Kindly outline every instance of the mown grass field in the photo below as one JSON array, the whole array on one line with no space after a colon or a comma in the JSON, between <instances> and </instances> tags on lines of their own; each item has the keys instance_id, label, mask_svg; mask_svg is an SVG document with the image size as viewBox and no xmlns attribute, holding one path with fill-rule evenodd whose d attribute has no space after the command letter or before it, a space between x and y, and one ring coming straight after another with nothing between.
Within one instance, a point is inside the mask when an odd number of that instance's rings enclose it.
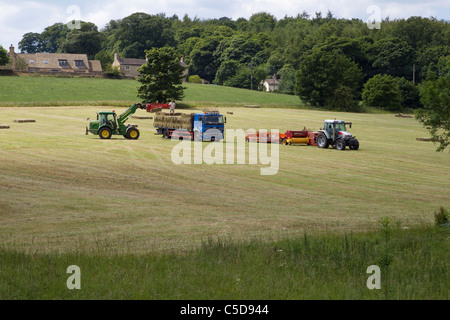
<instances>
[{"instance_id":1,"label":"mown grass field","mask_svg":"<svg viewBox=\"0 0 450 320\"><path fill-rule=\"evenodd\" d=\"M275 176L260 176L260 169L267 165L206 165L174 165L170 154L178 142L165 140L156 135L151 120L130 119L141 131L140 140L132 141L116 136L107 141L85 134L86 119L103 110L125 111L121 106L85 107L0 107L0 123L10 124L11 129L0 130L0 269L0 298L51 299L55 298L242 299L376 299L384 297L383 293L370 291L365 287L366 267L379 262L383 244L377 231L379 218L388 217L397 227L392 270L397 270L398 276L389 298L425 299L448 298L448 233L433 231L434 213L440 206L450 208L450 153L436 153L433 143L416 141L416 137L427 137L427 132L415 119L397 118L392 114L355 114L284 108L249 109L217 102L218 110L227 115L227 128L238 129L319 129L324 119L339 118L353 122L352 133L359 138L361 146L359 151L322 150L308 146L279 146L280 168ZM76 293L67 291L65 267L77 263L91 286ZM314 250L305 251L305 235L315 243ZM14 123L17 118L33 118L37 123ZM3 98L9 95L2 90L0 104L17 103ZM146 285L137 284L148 273ZM34 102L27 93L22 98ZM139 110L136 115L151 115ZM124 280L111 285L117 277ZM185 287L175 285L186 280ZM345 251L350 243L354 250ZM180 112L193 112L194 107ZM288 252L288 258L279 252Z\"/></svg>"},{"instance_id":2,"label":"mown grass field","mask_svg":"<svg viewBox=\"0 0 450 320\"><path fill-rule=\"evenodd\" d=\"M26 77L0 76L0 106L53 106L60 105L64 106L93 105L99 106L104 105L126 106L140 101L136 97L139 82L134 80L121 80L90 78L78 78L36 77ZM185 83L186 90L183 103L189 105L217 105L242 106L248 104L255 104L263 106L296 107L302 105L300 100L297 96L283 95L276 95L254 91L211 85L202 85Z\"/></svg>"}]
</instances>

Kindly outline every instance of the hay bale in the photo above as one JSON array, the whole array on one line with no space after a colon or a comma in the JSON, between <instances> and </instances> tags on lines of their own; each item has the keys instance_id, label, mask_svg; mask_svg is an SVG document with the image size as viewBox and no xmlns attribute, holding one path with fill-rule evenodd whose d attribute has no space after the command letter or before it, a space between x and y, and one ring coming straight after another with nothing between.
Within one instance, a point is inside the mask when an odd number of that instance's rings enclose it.
<instances>
[{"instance_id":1,"label":"hay bale","mask_svg":"<svg viewBox=\"0 0 450 320\"><path fill-rule=\"evenodd\" d=\"M161 112L162 110L161 106L160 108L154 108L149 111L152 113Z\"/></svg>"},{"instance_id":2,"label":"hay bale","mask_svg":"<svg viewBox=\"0 0 450 320\"><path fill-rule=\"evenodd\" d=\"M227 112L227 114L233 115L233 112Z\"/></svg>"},{"instance_id":3,"label":"hay bale","mask_svg":"<svg viewBox=\"0 0 450 320\"><path fill-rule=\"evenodd\" d=\"M399 113L400 114L395 115L395 117L410 118L414 118L412 115Z\"/></svg>"},{"instance_id":4,"label":"hay bale","mask_svg":"<svg viewBox=\"0 0 450 320\"><path fill-rule=\"evenodd\" d=\"M19 123L32 123L37 121L34 119L15 119L14 122Z\"/></svg>"},{"instance_id":5,"label":"hay bale","mask_svg":"<svg viewBox=\"0 0 450 320\"><path fill-rule=\"evenodd\" d=\"M10 129L10 126L5 124L0 124L0 129Z\"/></svg>"},{"instance_id":6,"label":"hay bale","mask_svg":"<svg viewBox=\"0 0 450 320\"><path fill-rule=\"evenodd\" d=\"M153 117L147 116L133 116L130 118L139 119L153 119Z\"/></svg>"}]
</instances>

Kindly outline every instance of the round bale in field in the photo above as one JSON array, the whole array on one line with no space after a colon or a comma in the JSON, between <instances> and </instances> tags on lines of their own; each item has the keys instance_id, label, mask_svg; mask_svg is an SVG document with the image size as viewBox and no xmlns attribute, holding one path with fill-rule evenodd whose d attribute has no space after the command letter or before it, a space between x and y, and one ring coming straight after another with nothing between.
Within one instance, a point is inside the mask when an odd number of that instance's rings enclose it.
<instances>
[{"instance_id":1,"label":"round bale in field","mask_svg":"<svg viewBox=\"0 0 450 320\"><path fill-rule=\"evenodd\" d=\"M5 124L0 124L0 129L10 129L10 126Z\"/></svg>"}]
</instances>

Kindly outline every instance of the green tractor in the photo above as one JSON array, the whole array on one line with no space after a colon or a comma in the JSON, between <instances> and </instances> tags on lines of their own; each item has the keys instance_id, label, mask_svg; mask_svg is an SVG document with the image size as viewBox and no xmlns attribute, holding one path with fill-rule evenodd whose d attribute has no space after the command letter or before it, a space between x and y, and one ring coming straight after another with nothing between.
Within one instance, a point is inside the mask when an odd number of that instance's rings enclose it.
<instances>
[{"instance_id":1,"label":"green tractor","mask_svg":"<svg viewBox=\"0 0 450 320\"><path fill-rule=\"evenodd\" d=\"M112 135L121 135L128 139L136 140L139 138L140 134L139 130L133 125L124 125L131 115L135 113L137 109L147 109L139 103L134 105L127 109L124 113L119 116L113 111L111 112L98 112L96 121L90 121L89 126L90 128L86 127L86 136L90 133L95 135L99 135L101 139L110 139ZM88 117L88 121L90 120Z\"/></svg>"},{"instance_id":2,"label":"green tractor","mask_svg":"<svg viewBox=\"0 0 450 320\"><path fill-rule=\"evenodd\" d=\"M352 150L359 150L359 141L350 133L346 131L346 125L352 126L352 122L346 122L342 120L325 120L323 129L318 131L319 133L316 139L317 145L320 148L327 148L331 145L338 150L345 150L347 146Z\"/></svg>"}]
</instances>

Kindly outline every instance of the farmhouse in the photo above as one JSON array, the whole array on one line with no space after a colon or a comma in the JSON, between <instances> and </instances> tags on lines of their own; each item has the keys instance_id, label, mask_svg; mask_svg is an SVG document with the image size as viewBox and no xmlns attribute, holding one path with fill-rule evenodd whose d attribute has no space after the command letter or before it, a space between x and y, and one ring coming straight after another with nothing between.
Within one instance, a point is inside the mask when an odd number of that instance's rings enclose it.
<instances>
[{"instance_id":1,"label":"farmhouse","mask_svg":"<svg viewBox=\"0 0 450 320\"><path fill-rule=\"evenodd\" d=\"M9 55L11 62L11 69L15 71L35 73L64 73L78 75L92 75L94 76L102 74L102 68L99 60L89 60L86 54L51 53L37 53L29 54L15 53L13 45L12 44L9 50Z\"/></svg>"},{"instance_id":2,"label":"farmhouse","mask_svg":"<svg viewBox=\"0 0 450 320\"><path fill-rule=\"evenodd\" d=\"M118 52L116 51L114 55L114 60L112 66L113 67L118 67L125 77L135 78L135 77L139 76L139 72L136 70L141 66L146 63L146 59L124 58L120 58Z\"/></svg>"},{"instance_id":3,"label":"farmhouse","mask_svg":"<svg viewBox=\"0 0 450 320\"><path fill-rule=\"evenodd\" d=\"M148 61L145 59L125 58L121 58L116 50L114 57L114 61L111 67L118 67L125 77L134 78L140 75L137 69ZM188 66L185 62L184 55L180 60L180 64L185 68L182 78L186 79L188 75Z\"/></svg>"},{"instance_id":4,"label":"farmhouse","mask_svg":"<svg viewBox=\"0 0 450 320\"><path fill-rule=\"evenodd\" d=\"M279 77L275 74L272 78L265 79L264 81L261 81L260 86L262 86L265 91L269 92L276 91L278 88L280 83L280 79L277 78Z\"/></svg>"}]
</instances>

